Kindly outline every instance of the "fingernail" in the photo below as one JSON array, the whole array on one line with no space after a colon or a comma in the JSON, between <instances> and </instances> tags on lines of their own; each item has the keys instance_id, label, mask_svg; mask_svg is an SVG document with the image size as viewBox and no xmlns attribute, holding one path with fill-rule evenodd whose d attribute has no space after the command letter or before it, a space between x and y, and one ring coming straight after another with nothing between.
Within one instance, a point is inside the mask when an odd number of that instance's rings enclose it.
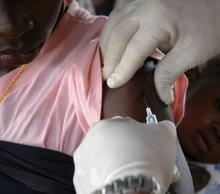
<instances>
[{"instance_id":1,"label":"fingernail","mask_svg":"<svg viewBox=\"0 0 220 194\"><path fill-rule=\"evenodd\" d=\"M116 80L115 77L115 73L111 74L112 75L108 78L107 82L107 85L111 88L115 88L115 84Z\"/></svg>"},{"instance_id":2,"label":"fingernail","mask_svg":"<svg viewBox=\"0 0 220 194\"><path fill-rule=\"evenodd\" d=\"M104 80L107 80L108 74L107 70L104 66L102 69L102 75Z\"/></svg>"},{"instance_id":3,"label":"fingernail","mask_svg":"<svg viewBox=\"0 0 220 194\"><path fill-rule=\"evenodd\" d=\"M122 119L124 117L120 116L113 116L112 119Z\"/></svg>"},{"instance_id":4,"label":"fingernail","mask_svg":"<svg viewBox=\"0 0 220 194\"><path fill-rule=\"evenodd\" d=\"M169 89L171 90L168 90L167 98L166 99L167 105L169 105L173 103L174 101L174 96L173 89Z\"/></svg>"},{"instance_id":5,"label":"fingernail","mask_svg":"<svg viewBox=\"0 0 220 194\"><path fill-rule=\"evenodd\" d=\"M179 181L180 176L181 176L179 171L176 165L174 165L173 173L172 180L173 183L177 181L178 179Z\"/></svg>"}]
</instances>

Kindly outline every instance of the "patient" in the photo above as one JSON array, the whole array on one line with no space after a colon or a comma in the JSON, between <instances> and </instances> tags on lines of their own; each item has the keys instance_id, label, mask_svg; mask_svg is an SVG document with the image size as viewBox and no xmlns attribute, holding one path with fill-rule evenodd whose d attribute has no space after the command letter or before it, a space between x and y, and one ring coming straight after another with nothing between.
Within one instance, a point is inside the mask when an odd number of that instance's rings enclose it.
<instances>
[{"instance_id":1,"label":"patient","mask_svg":"<svg viewBox=\"0 0 220 194\"><path fill-rule=\"evenodd\" d=\"M143 121L145 116L144 105L144 93L150 106L158 115L158 119L164 119L169 117L161 117L154 106L159 106L163 115L162 107L167 108L160 104L156 104L155 93L150 93L150 87L143 89L145 79L141 70L130 83L134 81L135 85L130 84L118 90L109 91L104 87L104 99L102 95L102 87L101 64L99 48L99 39L101 31L106 19L102 17L95 17L79 7L74 0L68 7L63 0L32 1L22 0L16 3L4 0L0 4L1 9L0 16L1 22L0 29L1 33L0 50L1 91L0 122L1 126L0 131L1 146L0 151L0 183L6 182L11 184L0 184L0 190L8 190L4 193L11 193L10 188L16 193L32 193L18 188L33 190L45 193L56 194L73 193L72 177L74 166L72 159L72 155L91 125L100 120L102 104L103 99L103 118L113 115L127 115ZM114 102L123 101L128 92L134 94L120 110L117 104L113 108L111 100L119 90L123 91ZM139 108L133 113L135 106ZM66 163L71 166L64 168ZM14 184L15 180L21 184ZM58 168L63 169L58 172Z\"/></svg>"},{"instance_id":2,"label":"patient","mask_svg":"<svg viewBox=\"0 0 220 194\"><path fill-rule=\"evenodd\" d=\"M187 72L187 76L189 79L189 87L186 98L185 115L182 121L178 127L178 136L182 147L189 160L194 179L195 187L197 191L201 190L209 181L209 185L200 192L205 193L209 191L211 194L219 193L220 187L220 173L219 169L220 157L220 86L219 88L220 80L220 65L219 67L220 59L216 57L215 59L208 61L208 65L206 64L201 68L196 68ZM195 162L204 163L201 168L195 166ZM206 163L211 163L214 165L204 165Z\"/></svg>"},{"instance_id":3,"label":"patient","mask_svg":"<svg viewBox=\"0 0 220 194\"><path fill-rule=\"evenodd\" d=\"M74 169L74 165L71 157L51 150L41 150L40 148L28 147L21 145L13 145L9 146L5 143L1 143L0 156L2 163L9 158L13 165L16 171L11 171L11 165L4 165L2 169L0 164L1 173L2 171L7 175L15 177L16 180L23 183L24 190L30 187L38 191L38 194L45 191L52 194L59 189L61 193L69 194L70 193L74 193L74 189L72 185L72 177ZM154 86L153 77L153 70L151 70L145 65L137 72L131 81L121 88L115 89L109 89L104 82L103 94L102 113L102 118L108 118L116 115L129 116L141 122L145 122L146 112L145 113L146 104L151 107L153 112L156 113L158 120L165 120L163 119L173 120L173 115L170 107L163 104L157 96ZM177 146L177 161L176 163L181 174L181 177L179 181L171 186L169 190L171 194L189 194L193 193L192 188L191 176L183 154L179 144ZM155 69L152 65L158 61L152 58L147 61L151 61L151 68ZM183 95L178 95L176 99L183 103ZM43 181L48 183L39 187L37 183ZM185 82L182 76L177 82L181 83ZM12 188L16 191L18 190L16 186L12 187L6 187L8 188ZM5 180L2 173L0 180ZM25 173L25 177L18 174L21 173ZM175 117L177 123L179 119ZM58 172L57 169L63 169ZM6 185L10 185L8 181ZM11 185L15 185L15 183L11 183ZM172 109L175 110L175 105ZM181 112L181 108L180 110L176 112Z\"/></svg>"}]
</instances>

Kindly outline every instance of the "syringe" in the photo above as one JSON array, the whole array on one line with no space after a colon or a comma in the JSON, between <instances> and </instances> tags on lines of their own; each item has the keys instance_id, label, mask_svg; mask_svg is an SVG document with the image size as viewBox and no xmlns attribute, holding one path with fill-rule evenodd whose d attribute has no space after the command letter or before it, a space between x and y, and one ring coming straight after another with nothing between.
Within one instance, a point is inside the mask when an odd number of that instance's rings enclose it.
<instances>
[{"instance_id":1,"label":"syringe","mask_svg":"<svg viewBox=\"0 0 220 194\"><path fill-rule=\"evenodd\" d=\"M148 105L147 101L145 96L144 95L145 104L147 108L146 109L147 117L146 115L146 120L147 124L156 124L158 122L155 114L153 114L149 106Z\"/></svg>"},{"instance_id":2,"label":"syringe","mask_svg":"<svg viewBox=\"0 0 220 194\"><path fill-rule=\"evenodd\" d=\"M158 122L155 114L153 114L149 106L148 108L147 106L146 111L147 115L146 120L147 124L156 124Z\"/></svg>"}]
</instances>

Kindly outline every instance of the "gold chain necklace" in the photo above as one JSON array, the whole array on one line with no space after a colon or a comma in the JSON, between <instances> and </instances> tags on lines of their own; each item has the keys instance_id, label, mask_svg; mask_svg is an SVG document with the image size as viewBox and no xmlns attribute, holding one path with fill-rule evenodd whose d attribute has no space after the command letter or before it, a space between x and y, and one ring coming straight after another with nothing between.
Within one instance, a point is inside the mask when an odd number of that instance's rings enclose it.
<instances>
[{"instance_id":1,"label":"gold chain necklace","mask_svg":"<svg viewBox=\"0 0 220 194\"><path fill-rule=\"evenodd\" d=\"M27 67L27 64L25 64L21 66L19 70L14 77L10 82L6 88L3 92L1 96L0 97L0 103L7 97L12 90L14 86L18 80L24 72Z\"/></svg>"}]
</instances>

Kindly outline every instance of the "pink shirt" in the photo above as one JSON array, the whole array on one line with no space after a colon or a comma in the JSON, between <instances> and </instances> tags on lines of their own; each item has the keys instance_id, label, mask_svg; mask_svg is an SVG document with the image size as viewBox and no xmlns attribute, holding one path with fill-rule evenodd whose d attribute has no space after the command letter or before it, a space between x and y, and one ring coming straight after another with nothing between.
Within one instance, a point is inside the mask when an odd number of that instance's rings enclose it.
<instances>
[{"instance_id":1,"label":"pink shirt","mask_svg":"<svg viewBox=\"0 0 220 194\"><path fill-rule=\"evenodd\" d=\"M67 12L60 21L56 29L45 44L40 53L24 72L9 95L4 99L0 105L0 139L16 143L41 147L58 151L71 155L80 143L90 126L95 122L100 120L102 101L102 87L101 64L98 41L101 31L106 19L103 17L97 17L93 16L88 12L78 7L78 3L72 3ZM183 110L183 98L187 83L183 76L175 83L175 102L173 107L176 124L182 116ZM18 71L18 69L0 77L0 92L1 94Z\"/></svg>"},{"instance_id":2,"label":"pink shirt","mask_svg":"<svg viewBox=\"0 0 220 194\"><path fill-rule=\"evenodd\" d=\"M81 141L86 131L92 124L100 119L102 94L102 83L100 57L98 43L98 39L102 28L105 21L105 17L97 17L90 15L90 13L78 7L78 3L72 3L70 7L59 23L56 29L44 46L40 53L24 72L9 95L4 99L0 105L0 136L1 140L51 149L63 152L67 154L72 155L74 151ZM0 78L0 91L1 95L18 70L15 70L1 77Z\"/></svg>"}]
</instances>

